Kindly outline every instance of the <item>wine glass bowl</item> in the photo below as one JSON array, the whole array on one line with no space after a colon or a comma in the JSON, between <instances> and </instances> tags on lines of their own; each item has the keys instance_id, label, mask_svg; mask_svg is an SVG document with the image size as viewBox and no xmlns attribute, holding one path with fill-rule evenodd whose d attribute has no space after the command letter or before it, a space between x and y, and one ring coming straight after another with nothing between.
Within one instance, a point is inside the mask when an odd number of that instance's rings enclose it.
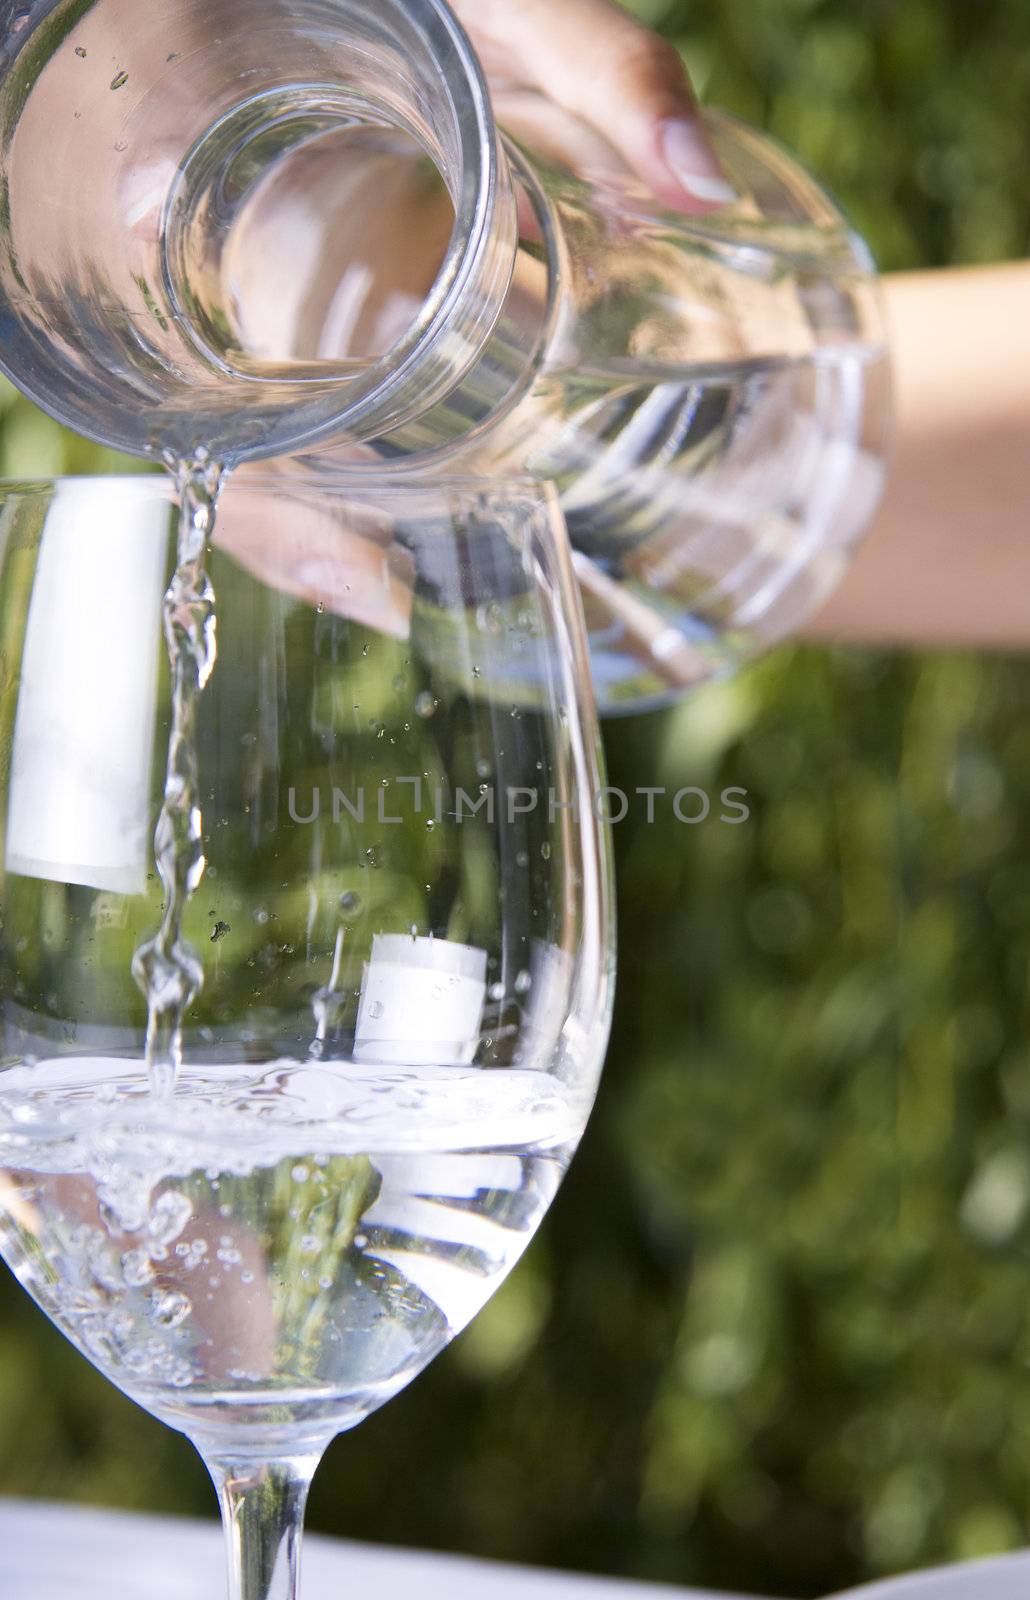
<instances>
[{"instance_id":1,"label":"wine glass bowl","mask_svg":"<svg viewBox=\"0 0 1030 1600\"><path fill-rule=\"evenodd\" d=\"M519 1257L549 1205L589 1115L607 1036L612 969L607 848L598 815L599 761L582 620L556 503L536 487L449 483L400 489L272 483L241 471L223 493L208 568L217 600L216 661L196 712L195 747L205 866L183 918L184 949L204 979L185 1015L176 1083L161 1093L146 1068L147 1006L132 961L161 918L166 890L149 845L165 782L169 684L160 644L161 601L175 539L174 485L160 477L12 485L0 491L4 544L0 615L3 869L0 974L4 1035L0 1087L0 1248L17 1277L76 1346L131 1397L197 1442L221 1489L242 1593L252 1555L293 1537L306 1481L327 1441L398 1392L473 1317Z\"/></svg>"}]
</instances>

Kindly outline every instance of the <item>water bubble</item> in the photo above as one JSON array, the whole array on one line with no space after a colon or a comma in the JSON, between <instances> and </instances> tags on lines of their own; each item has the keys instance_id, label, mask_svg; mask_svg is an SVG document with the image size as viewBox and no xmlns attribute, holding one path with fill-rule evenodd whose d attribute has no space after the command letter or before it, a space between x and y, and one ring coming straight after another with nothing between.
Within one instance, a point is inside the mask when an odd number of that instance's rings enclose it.
<instances>
[{"instance_id":1,"label":"water bubble","mask_svg":"<svg viewBox=\"0 0 1030 1600\"><path fill-rule=\"evenodd\" d=\"M372 1003L370 1007L370 1018L373 1020L380 1020L384 1013L384 1006L382 1002L377 1000Z\"/></svg>"},{"instance_id":2,"label":"water bubble","mask_svg":"<svg viewBox=\"0 0 1030 1600\"><path fill-rule=\"evenodd\" d=\"M96 1283L110 1292L120 1291L124 1285L119 1263L111 1247L98 1230L89 1230L95 1236L89 1240L86 1252L91 1275Z\"/></svg>"},{"instance_id":3,"label":"water bubble","mask_svg":"<svg viewBox=\"0 0 1030 1600\"><path fill-rule=\"evenodd\" d=\"M318 615L323 615L325 611L325 602L320 600L317 604L316 611Z\"/></svg>"},{"instance_id":4,"label":"water bubble","mask_svg":"<svg viewBox=\"0 0 1030 1600\"><path fill-rule=\"evenodd\" d=\"M428 818L425 823L425 828L427 832L432 832L435 828L436 824L434 818Z\"/></svg>"},{"instance_id":5,"label":"water bubble","mask_svg":"<svg viewBox=\"0 0 1030 1600\"><path fill-rule=\"evenodd\" d=\"M300 1245L301 1252L306 1255L313 1255L318 1253L321 1247L320 1241L318 1237L313 1235L306 1235L301 1238Z\"/></svg>"},{"instance_id":6,"label":"water bubble","mask_svg":"<svg viewBox=\"0 0 1030 1600\"><path fill-rule=\"evenodd\" d=\"M75 47L74 54L81 59L86 59L87 55L86 49L82 45Z\"/></svg>"},{"instance_id":7,"label":"water bubble","mask_svg":"<svg viewBox=\"0 0 1030 1600\"><path fill-rule=\"evenodd\" d=\"M266 908L257 908L253 913L253 920L259 925L263 926L267 924L270 919L270 915Z\"/></svg>"},{"instance_id":8,"label":"water bubble","mask_svg":"<svg viewBox=\"0 0 1030 1600\"><path fill-rule=\"evenodd\" d=\"M363 1233L357 1233L354 1237L354 1245L357 1249L362 1250L366 1249L369 1242L367 1236Z\"/></svg>"},{"instance_id":9,"label":"water bubble","mask_svg":"<svg viewBox=\"0 0 1030 1600\"><path fill-rule=\"evenodd\" d=\"M306 1165L299 1163L292 1168L291 1175L292 1179L298 1183L304 1183L310 1176L309 1169Z\"/></svg>"},{"instance_id":10,"label":"water bubble","mask_svg":"<svg viewBox=\"0 0 1030 1600\"><path fill-rule=\"evenodd\" d=\"M106 1320L108 1329L117 1340L122 1341L127 1339L134 1333L136 1324L132 1316L126 1311L116 1311L109 1314Z\"/></svg>"},{"instance_id":11,"label":"water bubble","mask_svg":"<svg viewBox=\"0 0 1030 1600\"><path fill-rule=\"evenodd\" d=\"M550 843L544 842L541 846L540 854L543 860L548 861L551 859L552 853L552 847Z\"/></svg>"},{"instance_id":12,"label":"water bubble","mask_svg":"<svg viewBox=\"0 0 1030 1600\"><path fill-rule=\"evenodd\" d=\"M378 847L374 846L368 846L364 852L365 858L370 867L374 870L378 869L381 864L378 853Z\"/></svg>"},{"instance_id":13,"label":"water bubble","mask_svg":"<svg viewBox=\"0 0 1030 1600\"><path fill-rule=\"evenodd\" d=\"M138 1233L146 1226L149 1207L149 1191L136 1176L129 1174L124 1176L120 1182L113 1179L105 1184L100 1193L99 1211L101 1220L110 1235Z\"/></svg>"},{"instance_id":14,"label":"water bubble","mask_svg":"<svg viewBox=\"0 0 1030 1600\"><path fill-rule=\"evenodd\" d=\"M319 1286L322 1290L327 1291L332 1288L333 1282L332 1278L327 1275L323 1275L318 1279Z\"/></svg>"},{"instance_id":15,"label":"water bubble","mask_svg":"<svg viewBox=\"0 0 1030 1600\"><path fill-rule=\"evenodd\" d=\"M249 1285L253 1283L255 1278L253 1271L245 1270L240 1273L240 1282L245 1285Z\"/></svg>"},{"instance_id":16,"label":"water bubble","mask_svg":"<svg viewBox=\"0 0 1030 1600\"><path fill-rule=\"evenodd\" d=\"M179 1237L193 1213L191 1202L183 1193L173 1190L165 1190L152 1206L146 1229L151 1238L161 1245L168 1245Z\"/></svg>"},{"instance_id":17,"label":"water bubble","mask_svg":"<svg viewBox=\"0 0 1030 1600\"><path fill-rule=\"evenodd\" d=\"M142 1249L135 1249L125 1253L121 1258L122 1275L125 1283L131 1287L141 1287L153 1279L153 1270L149 1253Z\"/></svg>"},{"instance_id":18,"label":"water bubble","mask_svg":"<svg viewBox=\"0 0 1030 1600\"><path fill-rule=\"evenodd\" d=\"M532 985L532 977L530 972L526 968L519 971L515 981L514 986L516 994L524 994L528 992Z\"/></svg>"},{"instance_id":19,"label":"water bubble","mask_svg":"<svg viewBox=\"0 0 1030 1600\"><path fill-rule=\"evenodd\" d=\"M176 1290L154 1290L149 1299L149 1312L151 1320L160 1327L169 1329L177 1327L188 1317L192 1309L191 1302L186 1295Z\"/></svg>"},{"instance_id":20,"label":"water bubble","mask_svg":"<svg viewBox=\"0 0 1030 1600\"><path fill-rule=\"evenodd\" d=\"M504 983L500 982L496 982L489 988L489 998L494 1001L499 1001L504 998L506 991Z\"/></svg>"}]
</instances>

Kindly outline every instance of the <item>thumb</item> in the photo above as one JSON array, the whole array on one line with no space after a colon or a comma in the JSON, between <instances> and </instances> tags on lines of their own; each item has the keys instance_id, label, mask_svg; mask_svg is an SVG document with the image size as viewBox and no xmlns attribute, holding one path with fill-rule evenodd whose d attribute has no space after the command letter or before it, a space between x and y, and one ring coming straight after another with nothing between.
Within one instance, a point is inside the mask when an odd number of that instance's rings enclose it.
<instances>
[{"instance_id":1,"label":"thumb","mask_svg":"<svg viewBox=\"0 0 1030 1600\"><path fill-rule=\"evenodd\" d=\"M709 142L683 63L674 46L637 22L609 0L458 0L457 9L488 61L507 61L507 72L527 81L601 132L666 205L697 214L730 204L737 198Z\"/></svg>"}]
</instances>

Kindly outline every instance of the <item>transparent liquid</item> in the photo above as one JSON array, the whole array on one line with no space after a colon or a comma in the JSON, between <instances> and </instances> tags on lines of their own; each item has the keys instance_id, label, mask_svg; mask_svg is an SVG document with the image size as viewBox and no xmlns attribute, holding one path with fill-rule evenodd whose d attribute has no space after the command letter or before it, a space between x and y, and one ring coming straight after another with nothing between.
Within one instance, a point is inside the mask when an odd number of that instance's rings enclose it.
<instances>
[{"instance_id":1,"label":"transparent liquid","mask_svg":"<svg viewBox=\"0 0 1030 1600\"><path fill-rule=\"evenodd\" d=\"M179 498L179 525L175 571L164 599L164 627L172 689L171 722L163 799L154 837L155 862L165 893L161 925L154 936L139 946L133 957L132 973L147 1000L146 1060L155 1094L171 1090L181 1063L183 1015L203 983L203 967L196 950L183 938L182 921L191 895L200 884L205 865L195 729L200 698L216 661L216 600L206 567L207 548L213 532L222 472L203 449L190 461L172 462Z\"/></svg>"},{"instance_id":2,"label":"transparent liquid","mask_svg":"<svg viewBox=\"0 0 1030 1600\"><path fill-rule=\"evenodd\" d=\"M17 1277L64 1332L108 1377L155 1414L197 1438L217 1430L261 1429L263 1439L328 1436L358 1420L410 1381L478 1311L523 1251L551 1200L585 1121L586 1107L548 1073L516 1069L400 1068L289 1062L253 1067L184 1068L174 1095L160 1100L148 1091L134 1064L99 1058L42 1063L8 1071L0 1104L0 1244Z\"/></svg>"}]
</instances>

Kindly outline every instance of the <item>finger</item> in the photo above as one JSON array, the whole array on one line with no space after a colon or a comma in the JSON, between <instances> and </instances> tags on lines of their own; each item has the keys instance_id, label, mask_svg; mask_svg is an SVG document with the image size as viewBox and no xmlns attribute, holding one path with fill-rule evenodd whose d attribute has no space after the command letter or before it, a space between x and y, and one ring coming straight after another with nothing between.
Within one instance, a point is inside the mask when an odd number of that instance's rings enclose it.
<instances>
[{"instance_id":1,"label":"finger","mask_svg":"<svg viewBox=\"0 0 1030 1600\"><path fill-rule=\"evenodd\" d=\"M500 62L600 131L666 204L697 213L730 204L737 198L709 142L681 58L673 46L634 20L608 0L477 0L458 0L457 8L489 67Z\"/></svg>"},{"instance_id":2,"label":"finger","mask_svg":"<svg viewBox=\"0 0 1030 1600\"><path fill-rule=\"evenodd\" d=\"M409 554L391 543L390 521L328 496L314 499L290 495L288 482L278 500L252 488L246 467L234 474L220 501L214 542L267 587L286 593L388 636L402 640L410 636L414 581Z\"/></svg>"}]
</instances>

